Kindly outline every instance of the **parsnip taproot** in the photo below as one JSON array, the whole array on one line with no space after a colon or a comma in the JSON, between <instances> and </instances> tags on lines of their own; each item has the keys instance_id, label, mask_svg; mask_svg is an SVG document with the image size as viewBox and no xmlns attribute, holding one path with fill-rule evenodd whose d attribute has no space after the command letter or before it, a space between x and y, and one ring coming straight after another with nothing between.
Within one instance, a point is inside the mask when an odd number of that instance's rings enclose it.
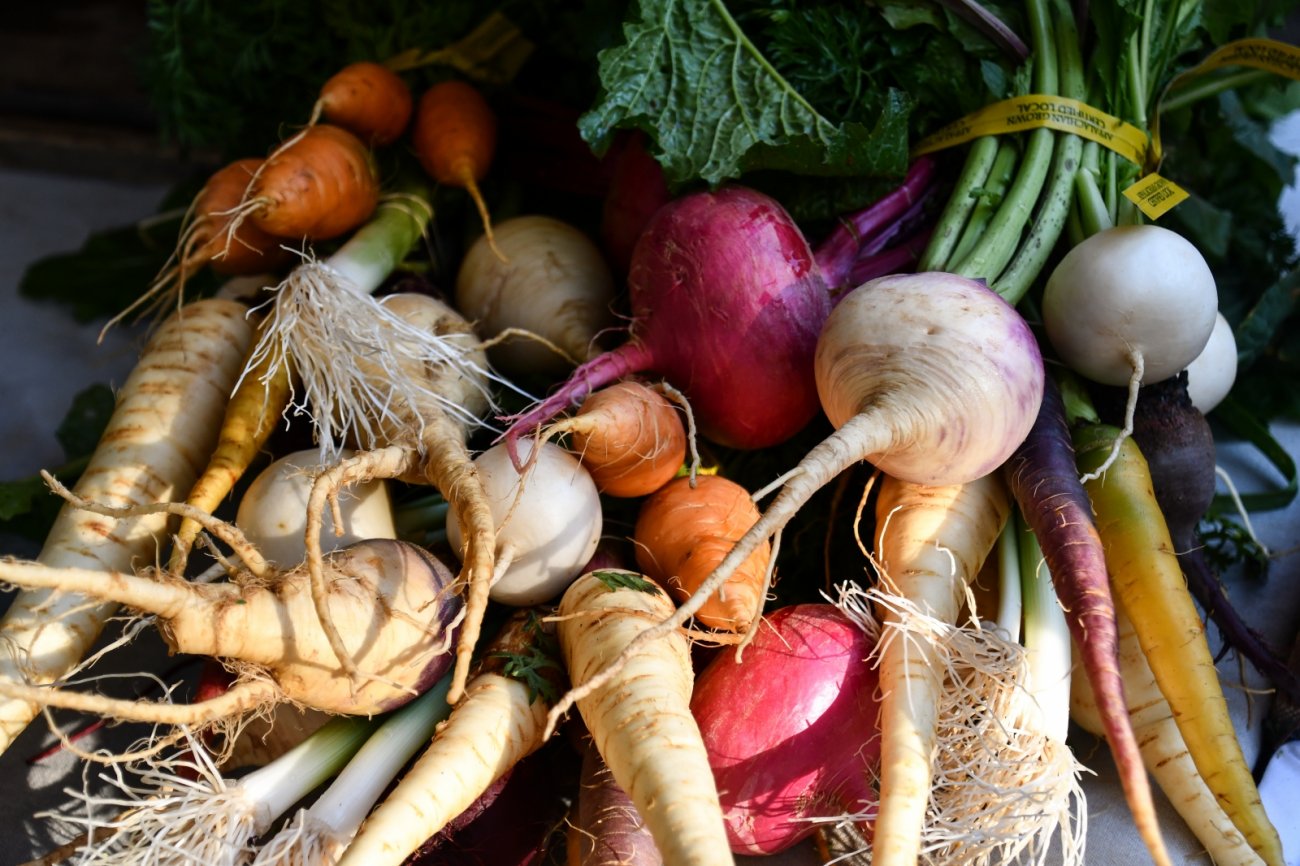
<instances>
[{"instance_id":1,"label":"parsnip taproot","mask_svg":"<svg viewBox=\"0 0 1300 866\"><path fill-rule=\"evenodd\" d=\"M78 496L121 507L160 502L182 495L195 479L213 445L223 411L253 335L242 304L228 300L204 300L187 305L162 324L144 349L138 364L122 386L112 418L75 490ZM0 624L0 679L17 682L48 683L67 673L89 649L116 605L90 603L81 594L35 589L18 593ZM68 505L63 506L37 560L50 568L74 567L102 571L123 571L155 561L168 516L156 513L115 521ZM0 752L6 748L37 714L39 705L19 698L0 699Z\"/></svg>"},{"instance_id":2,"label":"parsnip taproot","mask_svg":"<svg viewBox=\"0 0 1300 866\"><path fill-rule=\"evenodd\" d=\"M129 720L200 726L286 700L336 714L371 715L401 706L442 678L451 664L452 631L464 605L449 569L425 549L398 540L372 539L333 552L324 558L325 601L340 629L346 651L355 659L363 676L356 682L334 664L333 647L321 628L305 567L280 572L268 567L237 573L230 582L190 583L174 575L147 576L84 568L56 568L14 560L0 560L0 581L22 586L57 589L118 603L158 617L163 636L174 651L243 663L248 674L218 698L192 704L111 699L100 695L0 680L0 695ZM240 552L246 563L255 550L245 543Z\"/></svg>"},{"instance_id":3,"label":"parsnip taproot","mask_svg":"<svg viewBox=\"0 0 1300 866\"><path fill-rule=\"evenodd\" d=\"M994 473L962 485L931 487L885 477L876 505L877 526L876 554L883 590L911 602L925 615L947 624L956 624L969 582L975 577L998 537L1009 514L1009 496L999 474ZM937 739L937 708L947 666L937 662L937 649L901 630L880 643L881 733L880 799L873 840L873 862L878 866L917 863L932 783L931 759ZM880 612L887 635L899 615L887 607Z\"/></svg>"},{"instance_id":4,"label":"parsnip taproot","mask_svg":"<svg viewBox=\"0 0 1300 866\"><path fill-rule=\"evenodd\" d=\"M700 731L689 709L693 680L689 646L685 636L676 631L642 647L616 675L576 702L597 749L620 786L628 793L649 830L667 866L718 866L733 863L716 786ZM673 604L661 588L633 572L597 571L581 576L566 592L560 604L557 629L562 653L572 683L579 688L624 650L635 637L672 614Z\"/></svg>"},{"instance_id":5,"label":"parsnip taproot","mask_svg":"<svg viewBox=\"0 0 1300 866\"><path fill-rule=\"evenodd\" d=\"M1080 428L1074 435L1080 471L1091 474L1114 454L1112 466L1100 477L1085 482L1103 544L1114 595L1131 616L1140 644L1162 693L1167 701L1198 772L1238 829L1269 866L1280 866L1284 861L1277 832L1264 811L1230 717L1202 623L1182 575L1166 523L1155 500L1148 467L1137 445L1126 436L1116 450L1113 444L1121 434L1118 428L1096 424Z\"/></svg>"},{"instance_id":6,"label":"parsnip taproot","mask_svg":"<svg viewBox=\"0 0 1300 866\"><path fill-rule=\"evenodd\" d=\"M484 662L462 698L423 753L390 794L367 819L338 862L338 866L396 866L472 804L488 787L544 742L547 696L513 674L520 664L545 659L544 639L533 611L518 611L484 653ZM543 662L532 669L542 678L558 676L558 666Z\"/></svg>"}]
</instances>

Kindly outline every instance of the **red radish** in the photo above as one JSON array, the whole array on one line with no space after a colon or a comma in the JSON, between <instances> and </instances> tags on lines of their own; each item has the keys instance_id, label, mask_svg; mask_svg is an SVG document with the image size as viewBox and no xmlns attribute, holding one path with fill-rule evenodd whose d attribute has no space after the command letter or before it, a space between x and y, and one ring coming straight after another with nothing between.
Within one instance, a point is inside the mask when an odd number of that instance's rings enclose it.
<instances>
[{"instance_id":1,"label":"red radish","mask_svg":"<svg viewBox=\"0 0 1300 866\"><path fill-rule=\"evenodd\" d=\"M370 61L360 61L348 65L328 79L321 89L313 115L318 111L329 122L348 130L370 145L376 147L391 144L401 136L409 122L413 111L413 99L409 88L403 79L385 66Z\"/></svg>"},{"instance_id":2,"label":"red radish","mask_svg":"<svg viewBox=\"0 0 1300 866\"><path fill-rule=\"evenodd\" d=\"M702 733L722 800L729 841L734 852L761 855L776 853L811 835L818 825L810 819L868 811L877 798L871 784L879 762L877 675L869 660L874 642L849 617L833 605L822 603L782 607L770 614L738 664L731 652L718 655L698 677L690 706Z\"/></svg>"},{"instance_id":3,"label":"red radish","mask_svg":"<svg viewBox=\"0 0 1300 866\"><path fill-rule=\"evenodd\" d=\"M419 102L412 137L416 154L425 170L438 183L463 188L469 193L479 212L488 242L499 257L504 257L496 248L489 214L478 185L486 175L495 153L497 129L496 117L483 95L473 86L457 80L447 80L434 85L425 92Z\"/></svg>"}]
</instances>

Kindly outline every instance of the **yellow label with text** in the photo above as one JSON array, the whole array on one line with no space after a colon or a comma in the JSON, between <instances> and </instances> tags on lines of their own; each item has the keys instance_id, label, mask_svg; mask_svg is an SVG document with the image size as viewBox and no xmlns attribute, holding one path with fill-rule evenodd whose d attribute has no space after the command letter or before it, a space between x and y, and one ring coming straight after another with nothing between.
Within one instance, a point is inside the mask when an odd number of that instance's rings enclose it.
<instances>
[{"instance_id":1,"label":"yellow label with text","mask_svg":"<svg viewBox=\"0 0 1300 866\"><path fill-rule=\"evenodd\" d=\"M1042 128L1071 133L1095 142L1115 152L1128 161L1141 165L1145 159L1148 147L1148 136L1142 129L1101 111L1081 101L1054 95L1029 94L991 104L941 129L921 140L913 151L913 157L962 144L983 136L1019 132Z\"/></svg>"},{"instance_id":2,"label":"yellow label with text","mask_svg":"<svg viewBox=\"0 0 1300 866\"><path fill-rule=\"evenodd\" d=\"M1151 220L1155 220L1189 197L1186 191L1173 182L1153 172L1146 175L1124 190L1123 194L1131 201Z\"/></svg>"},{"instance_id":3,"label":"yellow label with text","mask_svg":"<svg viewBox=\"0 0 1300 866\"><path fill-rule=\"evenodd\" d=\"M1262 69L1289 78L1300 80L1300 48L1286 43L1264 38L1253 38L1233 41L1218 48L1199 64L1176 77L1171 85L1185 78L1226 66L1244 66Z\"/></svg>"},{"instance_id":4,"label":"yellow label with text","mask_svg":"<svg viewBox=\"0 0 1300 866\"><path fill-rule=\"evenodd\" d=\"M1198 64L1174 77L1165 87L1160 99L1180 85L1204 73L1228 66L1243 66L1255 68L1300 81L1300 48L1276 40L1261 38L1248 38L1227 43L1214 51ZM1152 125L1151 166L1158 166L1162 155L1159 125L1160 112L1158 107Z\"/></svg>"}]
</instances>

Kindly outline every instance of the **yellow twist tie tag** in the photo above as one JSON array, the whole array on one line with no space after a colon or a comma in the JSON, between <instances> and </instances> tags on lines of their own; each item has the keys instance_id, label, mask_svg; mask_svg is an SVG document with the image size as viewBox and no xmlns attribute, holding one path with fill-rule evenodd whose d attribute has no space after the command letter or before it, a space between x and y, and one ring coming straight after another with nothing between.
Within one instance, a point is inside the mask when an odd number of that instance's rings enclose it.
<instances>
[{"instance_id":1,"label":"yellow twist tie tag","mask_svg":"<svg viewBox=\"0 0 1300 866\"><path fill-rule=\"evenodd\" d=\"M1161 112L1159 106L1165 96L1179 86L1205 73L1228 66L1243 66L1260 69L1295 80L1300 80L1300 48L1280 41L1262 38L1246 38L1227 43L1212 52L1200 63L1174 77L1165 87L1158 102L1152 125L1152 166L1158 166L1162 156L1159 123Z\"/></svg>"},{"instance_id":2,"label":"yellow twist tie tag","mask_svg":"<svg viewBox=\"0 0 1300 866\"><path fill-rule=\"evenodd\" d=\"M913 151L913 157L962 144L983 136L1020 132L1043 128L1074 134L1097 143L1115 152L1128 161L1142 166L1148 149L1148 136L1142 129L1101 111L1081 101L1058 95L1031 94L993 103L941 129L921 140Z\"/></svg>"},{"instance_id":3,"label":"yellow twist tie tag","mask_svg":"<svg viewBox=\"0 0 1300 866\"><path fill-rule=\"evenodd\" d=\"M1123 195L1136 205L1148 218L1154 221L1188 198L1189 194L1175 183L1152 172L1123 190Z\"/></svg>"}]
</instances>

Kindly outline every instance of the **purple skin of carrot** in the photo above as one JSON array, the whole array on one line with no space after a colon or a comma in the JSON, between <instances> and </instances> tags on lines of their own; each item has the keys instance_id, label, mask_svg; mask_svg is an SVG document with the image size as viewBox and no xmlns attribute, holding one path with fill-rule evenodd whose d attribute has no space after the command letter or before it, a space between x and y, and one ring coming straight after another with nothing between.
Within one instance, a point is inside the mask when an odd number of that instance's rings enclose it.
<instances>
[{"instance_id":1,"label":"purple skin of carrot","mask_svg":"<svg viewBox=\"0 0 1300 866\"><path fill-rule=\"evenodd\" d=\"M1266 639L1243 620L1231 602L1219 578L1210 567L1197 537L1197 526L1211 505L1216 486L1214 437L1209 423L1187 396L1186 372L1143 388L1135 409L1133 438L1148 462L1155 497L1165 517L1177 557L1191 593L1220 631L1226 645L1239 651L1257 670L1294 701L1300 701L1300 680ZM1098 389L1097 404L1103 416L1122 412L1123 398L1118 389Z\"/></svg>"},{"instance_id":2,"label":"purple skin of carrot","mask_svg":"<svg viewBox=\"0 0 1300 866\"><path fill-rule=\"evenodd\" d=\"M1079 480L1073 445L1060 392L1050 376L1046 380L1039 414L1028 436L1005 465L1010 489L1043 551L1058 596L1068 614L1067 621L1093 691L1127 801L1140 828L1147 839L1159 839L1149 782L1131 724L1118 665L1118 633L1102 543L1093 523L1091 504ZM1143 829L1143 819L1151 823Z\"/></svg>"},{"instance_id":3,"label":"purple skin of carrot","mask_svg":"<svg viewBox=\"0 0 1300 866\"><path fill-rule=\"evenodd\" d=\"M911 210L922 200L929 189L935 170L933 159L922 157L912 164L901 186L867 208L845 218L841 223L815 250L814 256L828 286L835 290L850 281L850 271L864 244L891 230ZM879 252L879 247L869 252Z\"/></svg>"}]
</instances>

